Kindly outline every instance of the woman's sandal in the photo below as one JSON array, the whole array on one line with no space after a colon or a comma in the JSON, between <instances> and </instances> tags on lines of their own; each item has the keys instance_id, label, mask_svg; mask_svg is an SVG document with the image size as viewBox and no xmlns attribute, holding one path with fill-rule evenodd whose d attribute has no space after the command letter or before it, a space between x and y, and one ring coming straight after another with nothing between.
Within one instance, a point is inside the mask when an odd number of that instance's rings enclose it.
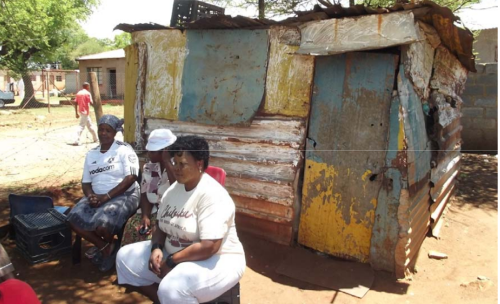
<instances>
[{"instance_id":1,"label":"woman's sandal","mask_svg":"<svg viewBox=\"0 0 500 304\"><path fill-rule=\"evenodd\" d=\"M114 246L113 251L109 256L105 257L102 257L102 262L99 266L99 270L102 272L106 272L112 269L115 264L116 256L119 249L118 242L115 242L115 248Z\"/></svg>"},{"instance_id":2,"label":"woman's sandal","mask_svg":"<svg viewBox=\"0 0 500 304\"><path fill-rule=\"evenodd\" d=\"M107 243L107 244L100 249L99 250L96 246L95 248L97 248L97 251L92 258L91 261L93 264L98 265L102 264L103 260L103 258L102 251L110 245L110 243Z\"/></svg>"},{"instance_id":3,"label":"woman's sandal","mask_svg":"<svg viewBox=\"0 0 500 304\"><path fill-rule=\"evenodd\" d=\"M99 248L95 246L91 247L90 249L85 252L85 256L89 259L93 259L95 255L99 252Z\"/></svg>"}]
</instances>

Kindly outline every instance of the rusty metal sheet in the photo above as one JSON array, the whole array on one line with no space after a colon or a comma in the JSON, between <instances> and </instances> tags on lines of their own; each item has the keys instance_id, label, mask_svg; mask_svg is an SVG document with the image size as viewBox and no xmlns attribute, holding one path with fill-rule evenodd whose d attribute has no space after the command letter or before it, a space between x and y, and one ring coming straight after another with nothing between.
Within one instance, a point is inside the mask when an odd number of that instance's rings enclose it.
<instances>
[{"instance_id":1,"label":"rusty metal sheet","mask_svg":"<svg viewBox=\"0 0 500 304\"><path fill-rule=\"evenodd\" d=\"M146 77L148 70L148 63L149 55L147 46L145 42L137 43L138 49L138 61L137 81L135 87L136 88L135 95L135 108L134 106L135 130L134 134L135 140L135 149L143 152L145 144L144 131L144 108L146 92Z\"/></svg>"},{"instance_id":2,"label":"rusty metal sheet","mask_svg":"<svg viewBox=\"0 0 500 304\"><path fill-rule=\"evenodd\" d=\"M443 46L439 46L436 51L433 70L434 68L433 76L431 80L431 88L437 90L442 94L456 98L461 95L465 87L468 72L454 55L450 53L448 49Z\"/></svg>"},{"instance_id":3,"label":"rusty metal sheet","mask_svg":"<svg viewBox=\"0 0 500 304\"><path fill-rule=\"evenodd\" d=\"M403 119L399 116L401 106L398 95L394 94L391 102L391 106L389 122L389 136L387 152L385 161L387 169L383 174L382 179L382 187L379 193L371 239L370 252L370 263L373 268L387 271L394 272L395 258L394 254L399 234L398 215L400 196L403 187L406 183L403 178L405 169L406 157L404 138L404 130Z\"/></svg>"},{"instance_id":4,"label":"rusty metal sheet","mask_svg":"<svg viewBox=\"0 0 500 304\"><path fill-rule=\"evenodd\" d=\"M300 33L296 28L274 27L270 31L270 40L269 63L267 74L266 87L266 94L263 112L269 114L302 117L306 117L309 115L310 102L310 95L312 84L314 62L314 58L310 56L298 56L293 54L298 48L300 41Z\"/></svg>"},{"instance_id":5,"label":"rusty metal sheet","mask_svg":"<svg viewBox=\"0 0 500 304\"><path fill-rule=\"evenodd\" d=\"M186 56L186 36L179 30L156 30L154 31L144 31L134 32L132 36L134 42L142 42L148 44L148 68L146 80L146 91L144 107L144 115L149 118L156 118L176 120L178 116L179 105L181 98L181 82L185 56Z\"/></svg>"},{"instance_id":6,"label":"rusty metal sheet","mask_svg":"<svg viewBox=\"0 0 500 304\"><path fill-rule=\"evenodd\" d=\"M402 47L402 60L404 64L404 70L406 75L411 81L420 99L425 100L429 99L430 89L429 84L432 73L435 49L426 37L421 25L417 26L417 33L419 37L419 41Z\"/></svg>"},{"instance_id":7,"label":"rusty metal sheet","mask_svg":"<svg viewBox=\"0 0 500 304\"><path fill-rule=\"evenodd\" d=\"M416 93L412 84L406 76L404 72L404 68L401 64L398 79L398 94L402 106L405 131L405 136L407 148L407 162L413 164L413 170L408 170L408 181L410 189L410 195L415 192L411 190L411 186L418 183L423 179L427 179L430 172L431 155L430 142L425 125L425 119L422 107L422 103L419 97ZM424 180L425 184L429 180Z\"/></svg>"},{"instance_id":8,"label":"rusty metal sheet","mask_svg":"<svg viewBox=\"0 0 500 304\"><path fill-rule=\"evenodd\" d=\"M399 206L398 219L400 225L399 240L396 246L396 256L395 261L397 277L404 277L407 271L414 265L417 254L429 228L430 220L429 206L431 202L429 193L431 172L431 141L427 134L426 124L421 97L417 94L416 89L405 73L404 64L401 63L397 81L398 93L401 104L401 111L404 124L404 134L406 147L407 165L407 189L402 192Z\"/></svg>"},{"instance_id":9,"label":"rusty metal sheet","mask_svg":"<svg viewBox=\"0 0 500 304\"><path fill-rule=\"evenodd\" d=\"M136 44L131 44L125 48L125 81L124 104L124 119L126 123L124 126L124 140L129 143L135 143L135 126L136 128L135 115L136 87L138 75L138 69L139 61L138 48Z\"/></svg>"},{"instance_id":10,"label":"rusty metal sheet","mask_svg":"<svg viewBox=\"0 0 500 304\"><path fill-rule=\"evenodd\" d=\"M379 49L416 42L419 38L417 34L413 13L409 11L380 15L371 15L354 18L333 19L310 22L299 26L301 33L301 44L297 54L326 55L338 54L355 51Z\"/></svg>"},{"instance_id":11,"label":"rusty metal sheet","mask_svg":"<svg viewBox=\"0 0 500 304\"><path fill-rule=\"evenodd\" d=\"M455 25L455 21L459 19L449 8L440 6L430 1L424 1L424 5L427 5L430 9L426 10L421 14L416 15L419 20L431 25L435 28L439 35L444 46L450 50L451 50L454 55L469 71L476 72L473 51L473 42L474 38L472 32L468 29L464 27Z\"/></svg>"},{"instance_id":12,"label":"rusty metal sheet","mask_svg":"<svg viewBox=\"0 0 500 304\"><path fill-rule=\"evenodd\" d=\"M337 256L366 262L369 258L370 243L379 190L382 186L382 175L385 165L392 88L394 81L397 56L389 54L365 53L350 53L342 55L316 58L314 88L308 138L299 233L299 243L317 250Z\"/></svg>"},{"instance_id":13,"label":"rusty metal sheet","mask_svg":"<svg viewBox=\"0 0 500 304\"><path fill-rule=\"evenodd\" d=\"M274 119L270 117L256 117L249 127L229 126L219 127L217 126L205 125L189 122L179 122L181 121L171 122L166 120L148 119L146 123L146 133L149 134L152 130L160 128L170 128L176 134L199 134L208 139L227 141L238 141L246 143L256 143L271 144L277 146L289 146L298 149L305 137L305 124L302 119L286 120Z\"/></svg>"},{"instance_id":14,"label":"rusty metal sheet","mask_svg":"<svg viewBox=\"0 0 500 304\"><path fill-rule=\"evenodd\" d=\"M190 122L174 121L159 119L146 119L146 134L157 128L167 128L177 135L198 135L206 138L210 146L210 165L224 168L227 174L226 187L236 204L238 229L262 236L269 240L284 244L291 244L292 238L293 224L296 220L298 212L296 204L298 189L299 170L302 166L301 151L304 145L306 125L304 119L297 119L269 116L258 116L253 120L251 125L247 127L239 126L214 126Z\"/></svg>"},{"instance_id":15,"label":"rusty metal sheet","mask_svg":"<svg viewBox=\"0 0 500 304\"><path fill-rule=\"evenodd\" d=\"M182 78L182 100L179 112L179 120L212 125L250 125L251 121L256 114L263 99L266 76L266 70L268 59L269 39L267 30L240 30L236 31L228 30L189 30L187 34L187 55Z\"/></svg>"},{"instance_id":16,"label":"rusty metal sheet","mask_svg":"<svg viewBox=\"0 0 500 304\"><path fill-rule=\"evenodd\" d=\"M256 235L268 240L275 242L279 244L287 245L291 245L293 237L293 233L291 225L287 224L284 224L252 216L251 214L241 213L237 213L235 218L236 224L238 231L242 231Z\"/></svg>"}]
</instances>

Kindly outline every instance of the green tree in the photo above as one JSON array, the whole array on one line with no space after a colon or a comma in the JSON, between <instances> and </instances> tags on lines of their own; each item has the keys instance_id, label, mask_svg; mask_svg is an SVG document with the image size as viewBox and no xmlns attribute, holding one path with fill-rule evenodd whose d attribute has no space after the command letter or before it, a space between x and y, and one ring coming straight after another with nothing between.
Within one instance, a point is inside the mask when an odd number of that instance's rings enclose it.
<instances>
[{"instance_id":1,"label":"green tree","mask_svg":"<svg viewBox=\"0 0 500 304\"><path fill-rule=\"evenodd\" d=\"M294 11L301 10L310 10L314 4L321 4L325 6L340 4L341 0L210 0L211 3L224 7L230 6L248 8L252 7L258 9L258 15L259 19L268 18L292 14ZM409 0L349 0L349 5L362 4L373 7L388 7L398 3L403 3L412 2ZM438 4L449 8L454 12L459 9L481 1L479 0L432 0Z\"/></svg>"},{"instance_id":2,"label":"green tree","mask_svg":"<svg viewBox=\"0 0 500 304\"><path fill-rule=\"evenodd\" d=\"M122 49L131 44L132 38L131 39L131 34L126 32L124 32L115 36L113 42L113 47L116 49Z\"/></svg>"},{"instance_id":3,"label":"green tree","mask_svg":"<svg viewBox=\"0 0 500 304\"><path fill-rule=\"evenodd\" d=\"M93 8L97 5L99 0L0 0L0 68L10 70L15 76L23 78L26 93L21 105L36 103L34 92L29 73L44 63L53 62L60 54L59 49L65 45L71 39L71 34L75 29L75 23L86 19L91 13Z\"/></svg>"}]
</instances>

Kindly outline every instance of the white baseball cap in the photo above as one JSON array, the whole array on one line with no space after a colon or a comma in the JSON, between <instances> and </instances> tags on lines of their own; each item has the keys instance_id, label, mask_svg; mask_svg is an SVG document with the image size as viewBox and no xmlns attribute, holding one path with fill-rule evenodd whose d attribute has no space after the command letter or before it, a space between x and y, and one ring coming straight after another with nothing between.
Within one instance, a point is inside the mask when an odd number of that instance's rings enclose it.
<instances>
[{"instance_id":1,"label":"white baseball cap","mask_svg":"<svg viewBox=\"0 0 500 304\"><path fill-rule=\"evenodd\" d=\"M151 151L158 151L167 147L171 145L176 141L177 137L168 129L158 129L154 130L150 133L146 147L146 150Z\"/></svg>"}]
</instances>

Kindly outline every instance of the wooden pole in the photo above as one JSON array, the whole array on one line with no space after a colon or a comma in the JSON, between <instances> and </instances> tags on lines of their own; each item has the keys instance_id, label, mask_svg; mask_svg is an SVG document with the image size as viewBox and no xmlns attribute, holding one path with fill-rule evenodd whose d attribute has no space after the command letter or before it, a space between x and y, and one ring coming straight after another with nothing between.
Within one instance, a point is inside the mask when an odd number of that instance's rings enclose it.
<instances>
[{"instance_id":1,"label":"wooden pole","mask_svg":"<svg viewBox=\"0 0 500 304\"><path fill-rule=\"evenodd\" d=\"M49 75L50 75L48 70L46 76L47 93L47 99L48 109L48 113L50 113L50 83L49 79L50 79Z\"/></svg>"},{"instance_id":2,"label":"wooden pole","mask_svg":"<svg viewBox=\"0 0 500 304\"><path fill-rule=\"evenodd\" d=\"M90 87L91 95L93 100L93 104L96 118L96 123L98 123L103 114L101 100L98 82L97 76L96 72L91 72L89 73L90 77Z\"/></svg>"}]
</instances>

